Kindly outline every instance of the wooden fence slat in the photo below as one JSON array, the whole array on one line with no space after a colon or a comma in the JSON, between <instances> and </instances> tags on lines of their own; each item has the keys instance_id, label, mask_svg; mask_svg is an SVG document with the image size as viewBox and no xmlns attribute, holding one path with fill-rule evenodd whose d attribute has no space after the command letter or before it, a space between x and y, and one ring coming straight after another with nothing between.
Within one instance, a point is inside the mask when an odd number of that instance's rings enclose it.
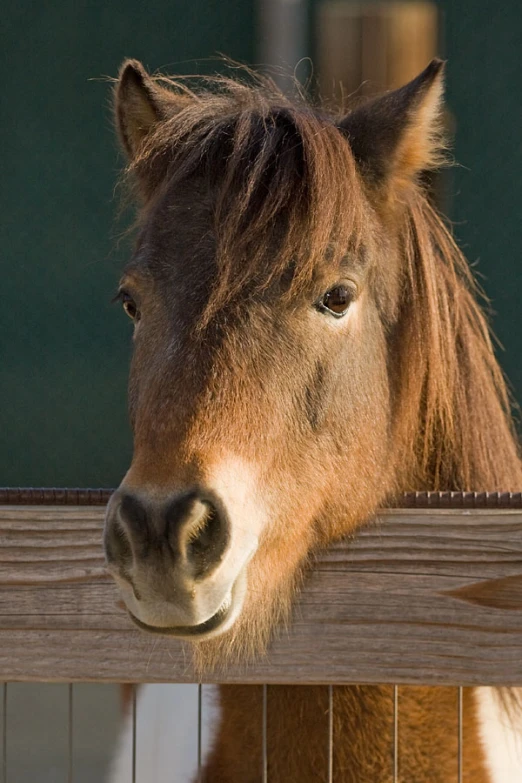
<instances>
[{"instance_id":1,"label":"wooden fence slat","mask_svg":"<svg viewBox=\"0 0 522 783\"><path fill-rule=\"evenodd\" d=\"M206 681L266 683L373 683L469 685L473 684L522 685L522 511L402 509L383 512L352 540L340 542L318 555L296 607L291 631L281 631L266 656L250 666L233 666ZM125 612L113 582L105 571L101 541L104 511L101 507L47 506L0 506L0 680L169 682L195 682L188 647L173 639L148 636L134 627Z\"/></svg>"}]
</instances>

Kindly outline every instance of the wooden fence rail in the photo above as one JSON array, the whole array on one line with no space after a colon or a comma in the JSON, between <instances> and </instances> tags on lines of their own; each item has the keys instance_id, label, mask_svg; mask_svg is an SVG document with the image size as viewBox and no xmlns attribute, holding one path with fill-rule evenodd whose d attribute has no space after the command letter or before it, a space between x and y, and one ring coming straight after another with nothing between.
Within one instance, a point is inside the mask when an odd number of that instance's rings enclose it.
<instances>
[{"instance_id":1,"label":"wooden fence rail","mask_svg":"<svg viewBox=\"0 0 522 783\"><path fill-rule=\"evenodd\" d=\"M337 544L318 556L297 604L291 628L280 632L265 657L250 666L232 667L209 678L207 682L290 683L371 683L471 685L522 685L522 509L409 509L385 510L355 538ZM84 505L0 505L0 680L41 681L195 682L189 650L176 640L148 636L135 628L127 616L112 581L105 571L101 542L104 508ZM517 505L512 495L512 501L488 505Z\"/></svg>"}]
</instances>

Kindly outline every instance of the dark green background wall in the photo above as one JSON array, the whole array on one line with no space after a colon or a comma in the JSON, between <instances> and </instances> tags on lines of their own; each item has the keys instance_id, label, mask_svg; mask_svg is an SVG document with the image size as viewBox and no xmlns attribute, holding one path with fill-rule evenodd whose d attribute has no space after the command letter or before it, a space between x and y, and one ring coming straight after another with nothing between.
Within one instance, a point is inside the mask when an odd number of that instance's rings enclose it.
<instances>
[{"instance_id":1,"label":"dark green background wall","mask_svg":"<svg viewBox=\"0 0 522 783\"><path fill-rule=\"evenodd\" d=\"M195 72L210 66L200 61L221 51L241 60L253 61L253 0L150 0L146 3L113 0L109 2L51 0L43 4L21 0L2 7L2 73L0 144L3 160L0 181L2 205L0 343L0 485L78 485L111 486L118 482L129 461L130 445L125 402L130 330L119 309L110 306L126 246L118 248L117 203L113 191L121 163L113 137L108 83L90 78L115 74L124 56L138 57L152 69Z\"/></svg>"},{"instance_id":2,"label":"dark green background wall","mask_svg":"<svg viewBox=\"0 0 522 783\"><path fill-rule=\"evenodd\" d=\"M68 3L56 0L43 4L21 0L3 8L3 86L1 94L0 148L2 152L0 263L1 267L0 348L0 485L116 485L129 462L130 446L125 404L130 331L119 310L108 305L127 246L118 242L114 188L121 161L112 135L107 83L95 77L114 75L123 56L139 57L152 69L188 72L211 67L200 60L219 51L250 63L255 57L254 0L190 0L153 0L145 5L130 1ZM508 350L500 357L522 399L522 367L517 357L521 351L522 233L519 211L522 200L522 103L519 96L522 72L522 11L517 0L457 2L442 1L445 50L448 60L448 98L457 123L456 157L463 167L452 173L449 196L456 232L471 260L478 259L486 290L494 302L496 331Z\"/></svg>"},{"instance_id":3,"label":"dark green background wall","mask_svg":"<svg viewBox=\"0 0 522 783\"><path fill-rule=\"evenodd\" d=\"M513 385L518 401L522 403L522 235L522 6L519 0L475 0L468 2L443 1L445 46L448 59L448 100L456 123L455 158L460 167L453 169L450 193L451 216L455 223L455 233L469 260L477 263L476 268L496 314L493 320L495 331L505 350L499 350L499 357Z\"/></svg>"}]
</instances>

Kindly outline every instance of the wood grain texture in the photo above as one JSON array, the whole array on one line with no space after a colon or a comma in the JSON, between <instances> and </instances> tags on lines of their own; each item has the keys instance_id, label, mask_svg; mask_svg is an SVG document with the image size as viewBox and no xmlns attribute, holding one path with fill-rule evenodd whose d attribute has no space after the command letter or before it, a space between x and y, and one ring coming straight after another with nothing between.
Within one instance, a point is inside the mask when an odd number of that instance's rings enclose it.
<instances>
[{"instance_id":1,"label":"wood grain texture","mask_svg":"<svg viewBox=\"0 0 522 783\"><path fill-rule=\"evenodd\" d=\"M295 610L292 629L280 632L266 657L251 666L230 668L209 678L208 682L328 683L469 684L522 685L522 511L416 510L382 511L381 515L353 540L341 542L319 554ZM111 579L105 572L101 542L103 508L0 506L0 680L81 681L194 682L189 648L172 639L147 636L132 625L123 608Z\"/></svg>"}]
</instances>

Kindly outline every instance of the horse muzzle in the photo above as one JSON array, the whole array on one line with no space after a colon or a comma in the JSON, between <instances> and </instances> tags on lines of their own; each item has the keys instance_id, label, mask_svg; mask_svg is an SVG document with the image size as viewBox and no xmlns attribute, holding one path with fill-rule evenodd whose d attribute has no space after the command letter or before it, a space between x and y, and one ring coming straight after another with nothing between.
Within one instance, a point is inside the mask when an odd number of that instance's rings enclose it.
<instances>
[{"instance_id":1,"label":"horse muzzle","mask_svg":"<svg viewBox=\"0 0 522 783\"><path fill-rule=\"evenodd\" d=\"M169 496L157 491L139 490L122 485L113 495L107 508L104 537L105 551L109 570L117 582L130 616L137 625L146 631L193 640L203 640L222 633L231 627L241 612L247 584L247 565L257 547L257 539L253 536L235 535L224 505L214 492L197 487Z\"/></svg>"}]
</instances>

